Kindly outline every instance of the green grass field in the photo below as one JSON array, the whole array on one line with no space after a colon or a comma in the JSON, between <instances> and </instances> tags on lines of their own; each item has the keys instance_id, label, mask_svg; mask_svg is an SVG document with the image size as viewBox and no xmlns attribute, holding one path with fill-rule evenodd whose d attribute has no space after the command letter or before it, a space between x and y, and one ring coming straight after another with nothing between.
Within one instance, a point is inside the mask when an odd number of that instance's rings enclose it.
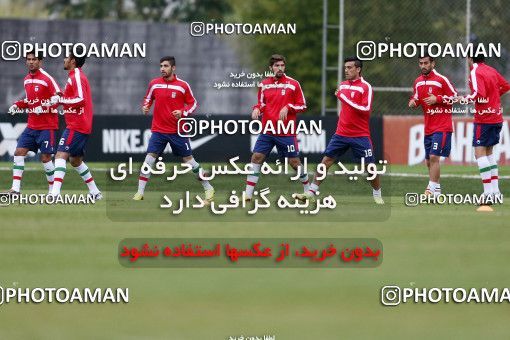
<instances>
[{"instance_id":1,"label":"green grass field","mask_svg":"<svg viewBox=\"0 0 510 340\"><path fill-rule=\"evenodd\" d=\"M158 195L168 189L174 195L186 187L184 180L172 186L161 186L156 180L149 183L147 199L137 208L130 200L136 185L136 178L119 189L105 182L108 164L90 163L90 167L106 198L92 206L12 206L0 208L1 224L0 233L1 287L130 287L129 304L5 304L0 307L0 339L111 339L116 338L227 339L231 336L252 336L275 335L277 339L342 339L355 336L371 339L479 339L483 337L508 338L510 327L506 321L510 306L503 304L420 304L409 303L394 307L385 307L380 302L380 288L386 285L398 285L402 287L510 287L510 269L507 263L510 253L509 203L494 207L493 213L479 213L474 206L433 206L405 207L403 197L406 192L423 192L428 179L417 177L384 177L383 194L387 202L386 208L374 214L377 208L368 201L353 205L352 200L371 196L370 187L364 183L348 183L340 178L328 179L321 190L339 197L339 205L360 218L353 220L344 212L324 222L295 218L281 221L273 211L264 221L254 222L244 216L237 216L230 221L212 222L205 220L174 221L157 215ZM216 269L125 268L119 264L117 246L123 238L144 238L205 237L286 238L378 238L384 246L384 261L378 268L353 269ZM443 193L481 193L482 187L480 179L452 176L478 174L475 167L443 167L443 174L453 175L442 180ZM24 173L24 191L29 192L45 192L45 179L38 163L31 163L26 167L38 169ZM85 192L85 186L74 171L69 171L64 182L64 193ZM241 190L244 182L223 178L214 183L220 198L232 189ZM288 193L298 191L298 185L261 178L260 186L275 184L275 192ZM0 163L0 188L10 189L11 174L9 163ZM426 174L425 166L406 167L392 166L391 173ZM506 178L499 183L503 193L510 198L510 186ZM502 166L499 176L510 176L510 168ZM130 210L138 212L127 218L120 216ZM194 191L199 192L199 183L190 182Z\"/></svg>"}]
</instances>

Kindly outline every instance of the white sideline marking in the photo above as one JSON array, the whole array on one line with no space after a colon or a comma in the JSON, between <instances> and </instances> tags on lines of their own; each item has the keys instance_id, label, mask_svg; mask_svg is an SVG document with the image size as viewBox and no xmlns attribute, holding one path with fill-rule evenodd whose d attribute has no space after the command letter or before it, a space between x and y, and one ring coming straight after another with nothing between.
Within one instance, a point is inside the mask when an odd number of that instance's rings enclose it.
<instances>
[{"instance_id":1,"label":"white sideline marking","mask_svg":"<svg viewBox=\"0 0 510 340\"><path fill-rule=\"evenodd\" d=\"M422 178L426 178L430 177L426 174L402 173L390 173L386 175L393 177L401 177ZM480 179L479 175L444 174L441 174L440 178L454 178L475 179ZM105 172L111 170L108 168L94 168L90 167L91 171L100 172ZM43 172L42 166L41 168L27 168L23 171L38 171ZM10 167L0 167L0 171L10 171L13 169ZM499 179L510 179L510 176L499 176ZM314 175L315 173L309 172L310 175Z\"/></svg>"},{"instance_id":2,"label":"white sideline marking","mask_svg":"<svg viewBox=\"0 0 510 340\"><path fill-rule=\"evenodd\" d=\"M482 178L478 175L470 175L450 174L441 174L440 177L443 178L456 178L475 179L479 179ZM394 177L410 177L423 178L427 178L430 177L426 174L420 174L400 173L389 173L389 176ZM510 179L510 176L498 176L500 180L501 179Z\"/></svg>"}]
</instances>

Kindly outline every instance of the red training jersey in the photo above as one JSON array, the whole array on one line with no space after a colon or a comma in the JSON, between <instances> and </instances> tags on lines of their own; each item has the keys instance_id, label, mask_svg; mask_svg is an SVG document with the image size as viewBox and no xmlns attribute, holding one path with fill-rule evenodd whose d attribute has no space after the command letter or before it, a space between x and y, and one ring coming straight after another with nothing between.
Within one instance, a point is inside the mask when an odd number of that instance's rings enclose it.
<instances>
[{"instance_id":1,"label":"red training jersey","mask_svg":"<svg viewBox=\"0 0 510 340\"><path fill-rule=\"evenodd\" d=\"M466 97L469 100L474 100L476 112L474 116L474 122L484 124L494 124L503 122L502 110L500 97L502 95L510 90L510 84L504 79L502 75L493 68L483 63L474 63L471 69L469 81L469 85L472 93Z\"/></svg>"},{"instance_id":2,"label":"red training jersey","mask_svg":"<svg viewBox=\"0 0 510 340\"><path fill-rule=\"evenodd\" d=\"M197 102L188 83L174 75L171 79L167 80L162 77L153 79L149 84L142 106L146 106L151 107L155 101L151 131L161 133L174 134L178 132L178 119L171 113L176 110L182 110L182 117L187 117L197 109Z\"/></svg>"},{"instance_id":3,"label":"red training jersey","mask_svg":"<svg viewBox=\"0 0 510 340\"><path fill-rule=\"evenodd\" d=\"M296 120L296 114L306 111L306 101L299 82L285 74L278 79L274 77L265 78L259 85L258 96L258 102L253 108L258 108L262 114L262 125L264 131L269 121L274 128L276 136L295 136ZM280 112L286 105L288 109L287 119L281 123L283 131L280 131L278 123L280 119ZM294 128L292 130L292 125L289 127L291 120ZM267 132L271 135L270 131Z\"/></svg>"},{"instance_id":4,"label":"red training jersey","mask_svg":"<svg viewBox=\"0 0 510 340\"><path fill-rule=\"evenodd\" d=\"M371 85L361 77L355 80L348 80L341 82L337 93L337 97L341 102L341 109L339 114L339 118L336 131L337 135L348 137L370 137L370 130L369 126L370 114L372 107L373 94Z\"/></svg>"},{"instance_id":5,"label":"red training jersey","mask_svg":"<svg viewBox=\"0 0 510 340\"><path fill-rule=\"evenodd\" d=\"M56 110L56 105L49 108L45 106L42 106L43 101L49 102L50 97L61 92L59 87L51 75L41 68L32 73L28 73L24 80L24 85L26 97L25 98L14 103L19 109L28 109L28 122L27 127L36 130L54 130L58 129L58 114ZM44 113L38 114L34 113L34 108L42 107Z\"/></svg>"},{"instance_id":6,"label":"red training jersey","mask_svg":"<svg viewBox=\"0 0 510 340\"><path fill-rule=\"evenodd\" d=\"M452 111L452 101L447 101L457 96L457 92L448 79L433 69L430 73L426 75L422 74L415 80L413 88L414 90L411 99L415 100L417 106L421 106L424 114L425 130L425 135L429 135L438 132L453 132ZM436 96L436 104L428 105L422 100L432 95Z\"/></svg>"},{"instance_id":7,"label":"red training jersey","mask_svg":"<svg viewBox=\"0 0 510 340\"><path fill-rule=\"evenodd\" d=\"M70 130L74 130L84 134L89 134L92 132L93 112L93 106L90 86L87 78L80 68L76 68L69 72L69 77L67 81L63 97L59 100L63 105L65 116L66 128Z\"/></svg>"}]
</instances>

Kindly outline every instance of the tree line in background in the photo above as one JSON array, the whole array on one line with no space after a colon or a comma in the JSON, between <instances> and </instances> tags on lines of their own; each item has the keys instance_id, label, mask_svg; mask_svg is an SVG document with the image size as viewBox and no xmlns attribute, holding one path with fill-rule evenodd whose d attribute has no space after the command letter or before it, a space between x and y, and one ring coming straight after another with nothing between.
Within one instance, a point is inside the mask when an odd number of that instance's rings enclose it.
<instances>
[{"instance_id":1,"label":"tree line in background","mask_svg":"<svg viewBox=\"0 0 510 340\"><path fill-rule=\"evenodd\" d=\"M320 111L321 89L323 0L255 0L251 1L237 0L50 0L35 2L24 0L11 3L13 12L24 14L18 6L39 6L39 13L43 12L49 18L74 19L129 20L176 23L197 21L210 22L277 23L296 23L297 35L253 35L240 37L240 55L248 55L248 61L254 70L266 70L269 56L274 53L286 55L288 74L300 81L306 96L310 114L316 114ZM344 56L354 55L356 43L362 40L381 42L414 42L461 43L465 41L466 27L466 0L459 0L418 2L411 0L373 0L367 1L345 0L344 25ZM510 36L506 33L510 15L510 8L506 0L489 0L485 1L472 1L471 32L478 42L501 42L503 48L508 47ZM419 72L416 59L392 59L385 57L378 60L365 63L363 75L373 86L396 87L410 87ZM401 92L375 92L374 113L403 113L409 93ZM459 89L464 89L465 60L444 59L437 62L440 71L452 78ZM338 31L331 28L328 32L327 57L329 66L338 66ZM327 107L336 107L336 101L333 93L337 83L337 70L328 71L327 84ZM329 0L328 23L338 25L339 1ZM508 54L505 48L502 59L488 62L507 74Z\"/></svg>"}]
</instances>

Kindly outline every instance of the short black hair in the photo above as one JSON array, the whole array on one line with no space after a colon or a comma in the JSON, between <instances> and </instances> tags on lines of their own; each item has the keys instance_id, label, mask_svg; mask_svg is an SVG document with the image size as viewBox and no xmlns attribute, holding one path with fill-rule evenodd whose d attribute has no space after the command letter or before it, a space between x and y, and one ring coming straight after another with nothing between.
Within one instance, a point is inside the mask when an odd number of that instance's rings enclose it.
<instances>
[{"instance_id":1,"label":"short black hair","mask_svg":"<svg viewBox=\"0 0 510 340\"><path fill-rule=\"evenodd\" d=\"M428 57L431 63L432 62L434 61L434 57L431 56L427 53L425 53L421 55L417 58L420 59L426 58Z\"/></svg>"},{"instance_id":2,"label":"short black hair","mask_svg":"<svg viewBox=\"0 0 510 340\"><path fill-rule=\"evenodd\" d=\"M486 62L485 61L485 55L483 53L479 53L471 57L474 63Z\"/></svg>"},{"instance_id":3,"label":"short black hair","mask_svg":"<svg viewBox=\"0 0 510 340\"><path fill-rule=\"evenodd\" d=\"M29 51L28 53L27 51L25 58L28 58L28 55L32 55L31 54L35 56L35 58L37 58L39 60L43 60L43 56L35 52L31 51Z\"/></svg>"},{"instance_id":4,"label":"short black hair","mask_svg":"<svg viewBox=\"0 0 510 340\"><path fill-rule=\"evenodd\" d=\"M74 59L75 59L76 65L76 67L80 68L84 65L86 58L85 52L83 47L80 45L75 45L77 46L73 46L73 48L69 57L69 58ZM77 53L75 54L84 55L80 57L75 56L73 53L73 51Z\"/></svg>"},{"instance_id":5,"label":"short black hair","mask_svg":"<svg viewBox=\"0 0 510 340\"><path fill-rule=\"evenodd\" d=\"M363 65L361 60L358 57L354 56L349 56L351 57L346 57L344 60L344 65L346 62L350 62L353 61L356 67L360 67L358 68L362 69ZM361 74L361 69L360 72Z\"/></svg>"},{"instance_id":6,"label":"short black hair","mask_svg":"<svg viewBox=\"0 0 510 340\"><path fill-rule=\"evenodd\" d=\"M274 54L270 57L269 62L269 66L273 66L276 62L283 61L285 64L286 62L285 57L282 55L278 54Z\"/></svg>"},{"instance_id":7,"label":"short black hair","mask_svg":"<svg viewBox=\"0 0 510 340\"><path fill-rule=\"evenodd\" d=\"M478 54L480 55L474 56L472 58L474 63L478 63L486 61L485 60L485 56L482 54Z\"/></svg>"},{"instance_id":8,"label":"short black hair","mask_svg":"<svg viewBox=\"0 0 510 340\"><path fill-rule=\"evenodd\" d=\"M471 56L470 56L472 59L474 63L478 63L486 61L485 60L485 54L482 52L476 53L478 49L478 46L482 45L478 43L479 44L473 44L473 52ZM484 50L483 47L482 50Z\"/></svg>"},{"instance_id":9,"label":"short black hair","mask_svg":"<svg viewBox=\"0 0 510 340\"><path fill-rule=\"evenodd\" d=\"M170 66L175 66L176 64L175 57L173 56L165 56L160 59L160 63L165 62L163 61L168 61L170 64Z\"/></svg>"}]
</instances>

